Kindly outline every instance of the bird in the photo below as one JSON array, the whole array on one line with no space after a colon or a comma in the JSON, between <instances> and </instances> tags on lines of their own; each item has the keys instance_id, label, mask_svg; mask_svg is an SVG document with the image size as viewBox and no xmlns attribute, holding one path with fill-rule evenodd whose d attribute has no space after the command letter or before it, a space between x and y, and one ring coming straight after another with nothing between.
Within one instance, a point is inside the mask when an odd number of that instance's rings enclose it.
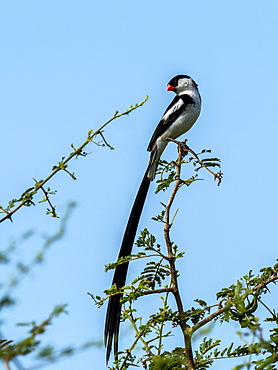
<instances>
[{"instance_id":1,"label":"bird","mask_svg":"<svg viewBox=\"0 0 278 370\"><path fill-rule=\"evenodd\" d=\"M139 222L151 181L154 180L159 160L169 141L168 138L175 139L188 131L196 121L199 116L201 109L201 97L196 83L190 76L181 74L174 77L168 82L166 90L175 92L175 97L167 108L152 135L147 149L150 153L150 157L148 165L140 185L129 216L118 257L119 258L127 256L131 254ZM106 315L104 334L104 341L106 348L106 363L108 364L113 345L114 356L115 360L119 359L117 355L118 349L121 309L122 305L120 301L123 294L119 293L109 297ZM115 269L112 283L119 289L125 286L129 262L118 265Z\"/></svg>"}]
</instances>

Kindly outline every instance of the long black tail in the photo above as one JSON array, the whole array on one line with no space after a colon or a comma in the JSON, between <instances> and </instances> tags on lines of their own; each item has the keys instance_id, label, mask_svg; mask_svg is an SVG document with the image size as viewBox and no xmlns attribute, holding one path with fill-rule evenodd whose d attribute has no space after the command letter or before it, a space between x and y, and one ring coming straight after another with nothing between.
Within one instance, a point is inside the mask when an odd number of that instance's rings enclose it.
<instances>
[{"instance_id":1,"label":"long black tail","mask_svg":"<svg viewBox=\"0 0 278 370\"><path fill-rule=\"evenodd\" d=\"M138 225L143 208L150 184L151 180L148 176L149 166L148 167L143 178L135 199L128 221L123 238L118 258L129 255L131 254L133 245L137 230ZM117 294L109 298L108 306L107 309L105 326L104 337L106 348L106 360L108 364L112 346L114 340L114 350L115 358L117 359L116 353L118 352L118 338L120 321L121 307L120 299L123 294ZM125 285L128 268L128 262L116 267L112 283L116 285L119 289Z\"/></svg>"}]
</instances>

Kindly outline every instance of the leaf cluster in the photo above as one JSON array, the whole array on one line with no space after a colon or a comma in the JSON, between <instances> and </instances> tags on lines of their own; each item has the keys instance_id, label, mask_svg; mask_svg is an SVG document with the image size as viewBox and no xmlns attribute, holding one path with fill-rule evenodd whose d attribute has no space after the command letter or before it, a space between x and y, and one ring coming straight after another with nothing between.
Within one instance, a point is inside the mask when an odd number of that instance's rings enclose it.
<instances>
[{"instance_id":1,"label":"leaf cluster","mask_svg":"<svg viewBox=\"0 0 278 370\"><path fill-rule=\"evenodd\" d=\"M245 344L235 347L233 342L227 347L223 349L219 349L220 343L221 345L221 340L214 340L210 338L204 337L199 347L195 352L195 359L196 369L200 370L204 370L208 368L212 365L215 360L222 360L225 358L236 358L241 357L248 356L252 354L258 354L258 349L257 344Z\"/></svg>"},{"instance_id":2,"label":"leaf cluster","mask_svg":"<svg viewBox=\"0 0 278 370\"><path fill-rule=\"evenodd\" d=\"M36 350L40 343L38 336L44 334L46 330L47 326L51 324L54 318L59 316L61 313L65 313L66 305L60 305L55 307L47 319L38 324L34 322L28 323L21 323L17 325L22 326L28 326L30 327L29 331L29 335L25 338L15 343L12 341L5 341L4 343L5 345L0 348L0 357L3 361L8 362L12 360L16 357L20 355L26 355Z\"/></svg>"},{"instance_id":3,"label":"leaf cluster","mask_svg":"<svg viewBox=\"0 0 278 370\"><path fill-rule=\"evenodd\" d=\"M191 309L184 311L183 317L186 323L189 319L193 325L194 325L201 321L206 315L210 313L211 307L209 307L205 301L198 299L193 300L201 306L196 308L194 307L191 308Z\"/></svg>"},{"instance_id":4,"label":"leaf cluster","mask_svg":"<svg viewBox=\"0 0 278 370\"><path fill-rule=\"evenodd\" d=\"M31 260L27 261L24 259L18 259L18 249L25 243L29 241L31 237L34 237L34 231L30 230L26 232L17 240L13 240L7 248L0 252L1 257L0 261L0 265L10 265L6 268L12 272L9 272L10 278L6 281L3 281L0 287L0 292L2 293L0 296L0 309L8 308L16 303L16 299L12 296L12 292L22 283L24 278L34 270L34 268L43 262L47 253L53 245L64 237L69 219L76 205L73 201L67 205L65 213L61 219L57 231L51 235L45 236L41 247L34 255Z\"/></svg>"},{"instance_id":5,"label":"leaf cluster","mask_svg":"<svg viewBox=\"0 0 278 370\"><path fill-rule=\"evenodd\" d=\"M184 349L182 348L175 348L172 352L166 351L161 354L162 355L153 356L151 359L149 366L149 370L174 370L187 369L187 361L184 355Z\"/></svg>"},{"instance_id":6,"label":"leaf cluster","mask_svg":"<svg viewBox=\"0 0 278 370\"><path fill-rule=\"evenodd\" d=\"M164 160L160 160L158 164L157 174L159 177L157 181L157 187L155 193L162 191L166 191L170 186L177 178L176 169L179 164L174 161L168 162ZM195 153L187 147L188 148L188 152L193 154L195 156L190 157L186 160L182 160L181 163L182 165L187 164L192 164L195 172L197 172L201 169L204 168L215 175L217 175L208 169L213 168L221 168L220 159L213 157L205 158L201 158L205 153L209 153L212 151L204 149L198 154ZM180 179L180 187L184 185L189 186L194 182L202 179L198 179L198 174L192 174L189 178L185 179Z\"/></svg>"},{"instance_id":7,"label":"leaf cluster","mask_svg":"<svg viewBox=\"0 0 278 370\"><path fill-rule=\"evenodd\" d=\"M134 285L139 282L139 287L143 286L151 289L155 289L157 286L161 287L162 283L170 274L170 270L168 264L162 264L162 258L161 260L157 262L153 261L148 262L147 261L146 266L139 276L132 281Z\"/></svg>"},{"instance_id":8,"label":"leaf cluster","mask_svg":"<svg viewBox=\"0 0 278 370\"><path fill-rule=\"evenodd\" d=\"M226 288L224 288L215 295L218 299L222 298L222 302L230 306L230 309L225 312L222 317L223 320L228 321L231 319L239 322L242 328L248 327L249 329L254 330L258 328L258 320L254 315L260 303L262 303L262 295L263 295L269 292L269 284L277 281L278 264L277 263L272 267L261 268L260 274L254 275L251 270L245 275L234 284ZM269 309L271 316L265 320L268 321L273 321L278 323L276 312Z\"/></svg>"}]
</instances>

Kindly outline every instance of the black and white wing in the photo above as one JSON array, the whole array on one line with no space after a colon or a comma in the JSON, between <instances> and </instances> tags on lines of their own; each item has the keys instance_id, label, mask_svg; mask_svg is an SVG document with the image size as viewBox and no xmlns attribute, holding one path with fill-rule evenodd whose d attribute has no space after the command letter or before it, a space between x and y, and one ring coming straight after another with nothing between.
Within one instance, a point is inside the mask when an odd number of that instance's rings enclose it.
<instances>
[{"instance_id":1,"label":"black and white wing","mask_svg":"<svg viewBox=\"0 0 278 370\"><path fill-rule=\"evenodd\" d=\"M147 149L148 151L152 151L157 139L170 127L172 123L176 121L176 120L184 110L186 110L189 105L195 104L195 103L192 97L186 94L181 94L183 95L176 95L172 102L170 104L167 108L163 115L154 132L151 139Z\"/></svg>"}]
</instances>

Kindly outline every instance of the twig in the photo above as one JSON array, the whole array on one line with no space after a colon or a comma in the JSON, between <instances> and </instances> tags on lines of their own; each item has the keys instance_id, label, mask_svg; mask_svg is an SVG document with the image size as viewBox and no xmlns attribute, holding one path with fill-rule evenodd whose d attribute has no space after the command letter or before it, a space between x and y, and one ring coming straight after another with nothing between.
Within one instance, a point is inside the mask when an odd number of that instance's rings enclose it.
<instances>
[{"instance_id":1,"label":"twig","mask_svg":"<svg viewBox=\"0 0 278 370\"><path fill-rule=\"evenodd\" d=\"M65 170L68 173L65 169L67 163L74 157L82 154L83 149L98 135L102 133L103 129L112 121L125 115L127 115L137 108L142 106L148 99L147 95L146 98L142 102L131 107L125 111L120 114L117 110L112 118L111 118L95 131L90 130L88 134L87 138L82 145L81 145L71 153L67 158L62 160L57 166L55 166L51 173L43 180L35 184L36 185L29 190L32 190L31 197L22 201L15 207L11 210L7 210L3 208L0 209L2 212L7 214L1 219L0 218L0 223L8 219L12 220L12 215L16 212L23 206L31 202L31 200L36 193L58 172L61 170ZM74 178L73 174L69 174L73 177ZM70 146L74 149L73 145Z\"/></svg>"},{"instance_id":2,"label":"twig","mask_svg":"<svg viewBox=\"0 0 278 370\"><path fill-rule=\"evenodd\" d=\"M55 207L52 204L49 198L47 191L42 187L41 188L41 189L43 192L45 196L45 200L42 201L47 201L51 209L51 212L50 212L53 216L54 217L60 218L59 217L56 213ZM33 180L36 182L38 182L35 179Z\"/></svg>"},{"instance_id":3,"label":"twig","mask_svg":"<svg viewBox=\"0 0 278 370\"><path fill-rule=\"evenodd\" d=\"M112 151L114 149L106 140L102 132L99 133L102 139L106 146L110 148Z\"/></svg>"},{"instance_id":4,"label":"twig","mask_svg":"<svg viewBox=\"0 0 278 370\"><path fill-rule=\"evenodd\" d=\"M266 287L269 283L274 282L278 279L277 272L275 272L273 276L266 281L258 285L253 288L253 291Z\"/></svg>"},{"instance_id":5,"label":"twig","mask_svg":"<svg viewBox=\"0 0 278 370\"><path fill-rule=\"evenodd\" d=\"M215 318L231 308L232 304L230 303L229 303L224 307L222 307L196 324L191 328L192 334L200 328L211 321Z\"/></svg>"},{"instance_id":6,"label":"twig","mask_svg":"<svg viewBox=\"0 0 278 370\"><path fill-rule=\"evenodd\" d=\"M159 333L158 344L158 355L160 355L162 347L163 347L162 345L163 331L164 325L165 327L165 322L162 320ZM169 292L167 292L164 300L164 310L167 306L169 294Z\"/></svg>"},{"instance_id":7,"label":"twig","mask_svg":"<svg viewBox=\"0 0 278 370\"><path fill-rule=\"evenodd\" d=\"M168 287L170 288L163 288L152 290L147 290L143 292L143 295L155 294L160 293L158 294L162 293L166 293L165 292L167 293L172 292L172 293L174 292L174 288L172 287Z\"/></svg>"},{"instance_id":8,"label":"twig","mask_svg":"<svg viewBox=\"0 0 278 370\"><path fill-rule=\"evenodd\" d=\"M259 298L258 299L258 300L266 309L272 316L275 320L277 320L276 316L266 304Z\"/></svg>"},{"instance_id":9,"label":"twig","mask_svg":"<svg viewBox=\"0 0 278 370\"><path fill-rule=\"evenodd\" d=\"M192 154L197 160L202 167L203 167L214 176L214 180L218 179L218 186L219 186L221 182L223 177L223 173L221 172L216 173L208 168L194 151L187 146L186 142L187 140L183 141L185 142L180 142L170 138L167 138L168 140L173 142L179 145L180 149L183 153L187 153L188 152ZM184 155L186 154L182 154Z\"/></svg>"},{"instance_id":10,"label":"twig","mask_svg":"<svg viewBox=\"0 0 278 370\"><path fill-rule=\"evenodd\" d=\"M148 355L152 356L154 355L149 347L148 343L145 341L143 336L145 332L145 328L138 330L136 323L136 321L133 316L131 311L132 310L128 311L124 309L123 312L126 315L134 329L136 334L136 337L134 341L130 347L127 351L126 356L124 359L122 364L119 370L125 369L125 366L129 356L139 340L140 339L145 347L149 352Z\"/></svg>"}]
</instances>

